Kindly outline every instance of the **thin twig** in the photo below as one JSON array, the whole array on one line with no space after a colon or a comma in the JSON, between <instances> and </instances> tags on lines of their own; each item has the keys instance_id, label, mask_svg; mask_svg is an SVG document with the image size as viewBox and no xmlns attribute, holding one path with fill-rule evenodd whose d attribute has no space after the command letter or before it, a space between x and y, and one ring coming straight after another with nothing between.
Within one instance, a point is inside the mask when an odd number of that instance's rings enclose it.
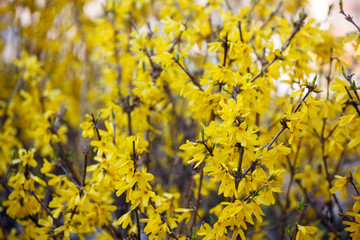
<instances>
[{"instance_id":1,"label":"thin twig","mask_svg":"<svg viewBox=\"0 0 360 240\"><path fill-rule=\"evenodd\" d=\"M325 117L323 120L323 123L321 135L321 146L322 158L325 170L326 175L326 179L327 179L329 185L329 189L331 189L332 188L331 177L329 173L327 161L328 156L325 155L325 145L324 134L326 122L327 119ZM339 201L336 195L335 194L331 194L333 197L335 202L339 209L342 214L343 212L343 210Z\"/></svg>"},{"instance_id":2,"label":"thin twig","mask_svg":"<svg viewBox=\"0 0 360 240\"><path fill-rule=\"evenodd\" d=\"M360 33L360 27L353 21L353 17L349 15L351 14L346 14L343 9L343 1L341 0L339 2L340 7L340 11L339 12L344 15L345 19L349 22L353 24L357 29Z\"/></svg>"},{"instance_id":3,"label":"thin twig","mask_svg":"<svg viewBox=\"0 0 360 240\"><path fill-rule=\"evenodd\" d=\"M327 77L326 75L327 85L327 96L326 94L327 98L325 99L329 100L330 86L331 77L332 67L333 56L332 53L333 55L332 46L330 50L330 55L329 70Z\"/></svg>"},{"instance_id":4,"label":"thin twig","mask_svg":"<svg viewBox=\"0 0 360 240\"><path fill-rule=\"evenodd\" d=\"M201 163L200 170L200 176L198 189L196 202L195 203L194 210L195 212L196 213L199 207L201 199L201 192L203 176L203 171L204 163L205 162ZM191 228L192 230L195 225L196 223L196 217L197 217L195 213L194 215L194 216L191 226L190 230Z\"/></svg>"},{"instance_id":5,"label":"thin twig","mask_svg":"<svg viewBox=\"0 0 360 240\"><path fill-rule=\"evenodd\" d=\"M353 181L353 177L352 176L347 178L348 179L348 183L349 181L355 190L358 196L360 196L360 193ZM334 193L333 195L335 195Z\"/></svg>"},{"instance_id":6,"label":"thin twig","mask_svg":"<svg viewBox=\"0 0 360 240\"><path fill-rule=\"evenodd\" d=\"M238 187L238 185L240 181L240 177L242 174L242 165L244 153L244 147L240 145L238 148L239 152L239 156L237 172L236 175L235 182L236 190Z\"/></svg>"},{"instance_id":7,"label":"thin twig","mask_svg":"<svg viewBox=\"0 0 360 240\"><path fill-rule=\"evenodd\" d=\"M194 84L195 85L200 89L198 90L204 91L201 86L198 80L199 79L197 79L186 70L182 64L174 57L173 58L173 59L181 68L188 76L190 79Z\"/></svg>"},{"instance_id":8,"label":"thin twig","mask_svg":"<svg viewBox=\"0 0 360 240\"><path fill-rule=\"evenodd\" d=\"M354 107L360 117L360 111L358 107L356 102L354 100L346 86L343 87L345 88L348 95L351 101L350 104Z\"/></svg>"},{"instance_id":9,"label":"thin twig","mask_svg":"<svg viewBox=\"0 0 360 240\"><path fill-rule=\"evenodd\" d=\"M64 166L64 164L63 164L61 159L60 158L58 166L60 166L60 167L68 177L73 183L77 188L79 188L80 180L78 183L73 177Z\"/></svg>"},{"instance_id":10,"label":"thin twig","mask_svg":"<svg viewBox=\"0 0 360 240\"><path fill-rule=\"evenodd\" d=\"M226 62L229 45L228 40L228 32L225 37L225 41L224 39L222 46L224 49L224 54L223 65L221 66L226 67Z\"/></svg>"},{"instance_id":11,"label":"thin twig","mask_svg":"<svg viewBox=\"0 0 360 240\"><path fill-rule=\"evenodd\" d=\"M138 211L140 209L136 208L135 211L136 223L138 232L137 237L138 240L141 240L141 232L140 221Z\"/></svg>"},{"instance_id":12,"label":"thin twig","mask_svg":"<svg viewBox=\"0 0 360 240\"><path fill-rule=\"evenodd\" d=\"M300 18L298 22L294 28L293 31L290 36L287 40L282 46L280 50L280 53L282 53L289 45L291 41L298 32L299 32L302 25L307 15L303 13ZM273 63L279 59L281 57L276 55L272 61L265 66L265 68L261 69L261 71L250 81L251 83L255 81L258 78L263 75L263 74Z\"/></svg>"},{"instance_id":13,"label":"thin twig","mask_svg":"<svg viewBox=\"0 0 360 240\"><path fill-rule=\"evenodd\" d=\"M12 167L12 165L13 164L9 163L7 170L4 176L2 177L1 182L1 183L5 189L8 193L9 195L11 192L11 191L8 186L7 183L7 178L10 171Z\"/></svg>"},{"instance_id":14,"label":"thin twig","mask_svg":"<svg viewBox=\"0 0 360 240\"><path fill-rule=\"evenodd\" d=\"M20 87L24 80L23 75L17 80L17 81L15 86L9 98L6 103L5 109L4 110L4 114L0 119L0 130L2 129L3 125L5 122L7 118L7 111L13 99L20 88Z\"/></svg>"},{"instance_id":15,"label":"thin twig","mask_svg":"<svg viewBox=\"0 0 360 240\"><path fill-rule=\"evenodd\" d=\"M86 176L87 168L88 155L89 149L87 147L85 147L83 152L84 156L84 165L83 174L82 185L82 189L85 185Z\"/></svg>"},{"instance_id":16,"label":"thin twig","mask_svg":"<svg viewBox=\"0 0 360 240\"><path fill-rule=\"evenodd\" d=\"M241 21L238 21L239 36L242 43L244 43L243 35L242 32Z\"/></svg>"},{"instance_id":17,"label":"thin twig","mask_svg":"<svg viewBox=\"0 0 360 240\"><path fill-rule=\"evenodd\" d=\"M172 53L173 52L175 47L180 40L181 37L184 31L181 31L177 37L174 41L171 47L168 51L170 53ZM187 17L184 25L186 31L188 20L189 22L189 17Z\"/></svg>"},{"instance_id":18,"label":"thin twig","mask_svg":"<svg viewBox=\"0 0 360 240\"><path fill-rule=\"evenodd\" d=\"M282 1L280 2L279 2L276 8L273 12L271 12L270 16L264 21L260 28L260 29L264 29L265 27L271 20L280 9L281 5L282 7L283 1Z\"/></svg>"},{"instance_id":19,"label":"thin twig","mask_svg":"<svg viewBox=\"0 0 360 240\"><path fill-rule=\"evenodd\" d=\"M302 191L305 196L306 199L314 209L317 215L321 220L324 225L327 229L335 234L337 238L341 239L341 238L338 234L338 232L335 227L331 224L323 213L317 207L314 202L310 197L308 193L304 187L302 185L300 180L298 179L297 178L296 182Z\"/></svg>"},{"instance_id":20,"label":"thin twig","mask_svg":"<svg viewBox=\"0 0 360 240\"><path fill-rule=\"evenodd\" d=\"M251 164L243 173L241 176L240 181L251 171L255 170L256 165L258 164L259 160L262 155L261 153L258 158L254 161ZM309 88L309 90L304 96L298 104L296 108L294 109L293 114L297 112L302 104L304 103L306 99L312 91ZM284 125L272 140L272 141L265 147L269 149L276 140L286 128Z\"/></svg>"},{"instance_id":21,"label":"thin twig","mask_svg":"<svg viewBox=\"0 0 360 240\"><path fill-rule=\"evenodd\" d=\"M42 203L35 193L36 192L30 191L31 195L36 199L41 206L46 212L48 216L49 216L56 222L57 226L59 226L63 225L59 219L55 218L54 217L51 213L49 209Z\"/></svg>"},{"instance_id":22,"label":"thin twig","mask_svg":"<svg viewBox=\"0 0 360 240\"><path fill-rule=\"evenodd\" d=\"M298 226L300 223L304 213L304 210L300 210L299 213L299 217L297 223L295 225L295 229L291 238L291 240L294 240L298 231Z\"/></svg>"},{"instance_id":23,"label":"thin twig","mask_svg":"<svg viewBox=\"0 0 360 240\"><path fill-rule=\"evenodd\" d=\"M299 142L298 141L297 151L294 159L294 163L292 165L289 158L290 157L287 157L288 163L290 170L290 178L286 193L285 202L286 200L285 206L282 212L282 219L281 226L280 231L281 229L281 235L280 239L282 240L285 239L285 227L287 215L287 211L290 205L290 192L293 181L295 174L296 169L296 165L300 150L301 144L301 138Z\"/></svg>"},{"instance_id":24,"label":"thin twig","mask_svg":"<svg viewBox=\"0 0 360 240\"><path fill-rule=\"evenodd\" d=\"M97 122L92 112L91 114L92 118L95 128L98 138L99 141L101 141L101 135L100 135L98 127Z\"/></svg>"}]
</instances>

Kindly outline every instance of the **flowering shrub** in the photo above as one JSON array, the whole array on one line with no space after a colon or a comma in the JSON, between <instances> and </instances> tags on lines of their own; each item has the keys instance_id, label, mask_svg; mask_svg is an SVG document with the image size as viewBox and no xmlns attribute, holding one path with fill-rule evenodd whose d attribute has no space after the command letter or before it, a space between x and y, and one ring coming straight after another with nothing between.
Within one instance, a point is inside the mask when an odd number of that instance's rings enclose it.
<instances>
[{"instance_id":1,"label":"flowering shrub","mask_svg":"<svg viewBox=\"0 0 360 240\"><path fill-rule=\"evenodd\" d=\"M272 1L256 0L238 10L237 1L210 0L201 2L164 0L148 1L105 1L96 15L88 13L95 1L38 1L16 0L2 2L0 6L3 33L9 35L0 44L3 54L12 49L19 53L13 61L5 56L1 62L0 123L1 239L172 239L323 239L360 238L360 167L357 160L360 152L360 100L354 72L359 56L355 54L360 42L359 28L339 1L340 12L355 29L347 37L336 37L309 18L303 8L307 1Z\"/></svg>"}]
</instances>

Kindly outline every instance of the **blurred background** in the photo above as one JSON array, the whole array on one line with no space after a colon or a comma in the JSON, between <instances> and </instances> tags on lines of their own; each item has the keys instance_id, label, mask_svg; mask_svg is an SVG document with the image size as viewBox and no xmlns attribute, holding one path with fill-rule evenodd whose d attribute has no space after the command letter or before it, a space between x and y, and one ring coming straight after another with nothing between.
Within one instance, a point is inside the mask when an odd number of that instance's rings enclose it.
<instances>
[{"instance_id":1,"label":"blurred background","mask_svg":"<svg viewBox=\"0 0 360 240\"><path fill-rule=\"evenodd\" d=\"M336 36L342 36L355 31L354 26L345 20L342 14L339 13L339 0L312 0L308 2L306 12L320 24L322 29L327 29L332 32ZM9 15L3 14L5 15L0 16L1 36L3 44L0 49L2 58L5 63L10 63L17 56L19 56L18 49L19 40L17 32L15 28L8 25ZM93 19L103 15L102 5L106 4L107 0L94 0L92 1L88 1L84 6L84 12L88 17ZM16 18L23 27L29 26L36 17L36 13L31 13L30 8L25 8L18 4L16 11ZM343 3L345 12L351 15L356 23L360 23L360 0L344 0ZM251 0L243 1L236 1L226 0L225 2L236 11L251 4ZM50 0L34 0L35 4L40 7L45 5ZM14 2L9 0L0 0L0 9L5 6L7 2ZM209 2L206 0L197 0L197 2L204 5ZM300 0L293 0L294 4ZM268 2L273 2L272 0Z\"/></svg>"}]
</instances>

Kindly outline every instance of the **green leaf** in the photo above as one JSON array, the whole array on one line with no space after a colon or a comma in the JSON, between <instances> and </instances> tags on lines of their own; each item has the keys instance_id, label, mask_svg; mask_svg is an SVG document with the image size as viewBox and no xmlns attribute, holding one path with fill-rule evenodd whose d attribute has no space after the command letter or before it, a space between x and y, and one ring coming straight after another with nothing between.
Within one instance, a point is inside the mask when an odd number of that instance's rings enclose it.
<instances>
[{"instance_id":1,"label":"green leaf","mask_svg":"<svg viewBox=\"0 0 360 240\"><path fill-rule=\"evenodd\" d=\"M67 160L73 155L73 151L70 150L66 155L65 158Z\"/></svg>"},{"instance_id":2,"label":"green leaf","mask_svg":"<svg viewBox=\"0 0 360 240\"><path fill-rule=\"evenodd\" d=\"M192 235L191 240L197 240L195 227L193 227L192 230Z\"/></svg>"},{"instance_id":3,"label":"green leaf","mask_svg":"<svg viewBox=\"0 0 360 240\"><path fill-rule=\"evenodd\" d=\"M301 19L306 17L306 14L303 8L302 10L299 14L299 18Z\"/></svg>"},{"instance_id":4,"label":"green leaf","mask_svg":"<svg viewBox=\"0 0 360 240\"><path fill-rule=\"evenodd\" d=\"M303 211L305 209L306 205L304 201L304 198L302 198L302 199L299 203L298 211L299 209L299 211Z\"/></svg>"},{"instance_id":5,"label":"green leaf","mask_svg":"<svg viewBox=\"0 0 360 240\"><path fill-rule=\"evenodd\" d=\"M210 221L213 226L215 223L215 222L212 216L210 216Z\"/></svg>"},{"instance_id":6,"label":"green leaf","mask_svg":"<svg viewBox=\"0 0 360 240\"><path fill-rule=\"evenodd\" d=\"M328 17L330 15L333 8L333 4L330 4L328 10Z\"/></svg>"},{"instance_id":7,"label":"green leaf","mask_svg":"<svg viewBox=\"0 0 360 240\"><path fill-rule=\"evenodd\" d=\"M96 122L97 122L101 119L101 115L100 110L98 110Z\"/></svg>"},{"instance_id":8,"label":"green leaf","mask_svg":"<svg viewBox=\"0 0 360 240\"><path fill-rule=\"evenodd\" d=\"M344 67L342 65L342 73L345 79L347 78Z\"/></svg>"},{"instance_id":9,"label":"green leaf","mask_svg":"<svg viewBox=\"0 0 360 240\"><path fill-rule=\"evenodd\" d=\"M55 150L53 148L52 152L53 150L52 154L53 152L53 157L56 163L57 161L58 163L58 156Z\"/></svg>"},{"instance_id":10,"label":"green leaf","mask_svg":"<svg viewBox=\"0 0 360 240\"><path fill-rule=\"evenodd\" d=\"M11 153L11 160L14 160L15 158L15 154L16 152L14 147Z\"/></svg>"},{"instance_id":11,"label":"green leaf","mask_svg":"<svg viewBox=\"0 0 360 240\"><path fill-rule=\"evenodd\" d=\"M312 84L314 87L317 79L317 74L316 74L312 82Z\"/></svg>"},{"instance_id":12,"label":"green leaf","mask_svg":"<svg viewBox=\"0 0 360 240\"><path fill-rule=\"evenodd\" d=\"M352 90L356 91L357 87L356 86L355 81L352 81L352 85L351 86Z\"/></svg>"},{"instance_id":13,"label":"green leaf","mask_svg":"<svg viewBox=\"0 0 360 240\"><path fill-rule=\"evenodd\" d=\"M205 135L203 126L201 124L201 138L204 142Z\"/></svg>"},{"instance_id":14,"label":"green leaf","mask_svg":"<svg viewBox=\"0 0 360 240\"><path fill-rule=\"evenodd\" d=\"M342 0L340 0L339 3L340 11L343 11L343 4Z\"/></svg>"},{"instance_id":15,"label":"green leaf","mask_svg":"<svg viewBox=\"0 0 360 240\"><path fill-rule=\"evenodd\" d=\"M231 95L231 93L232 92L228 91L224 86L223 89L226 93Z\"/></svg>"},{"instance_id":16,"label":"green leaf","mask_svg":"<svg viewBox=\"0 0 360 240\"><path fill-rule=\"evenodd\" d=\"M288 224L285 228L285 233L288 233L289 234L291 230L291 224Z\"/></svg>"}]
</instances>

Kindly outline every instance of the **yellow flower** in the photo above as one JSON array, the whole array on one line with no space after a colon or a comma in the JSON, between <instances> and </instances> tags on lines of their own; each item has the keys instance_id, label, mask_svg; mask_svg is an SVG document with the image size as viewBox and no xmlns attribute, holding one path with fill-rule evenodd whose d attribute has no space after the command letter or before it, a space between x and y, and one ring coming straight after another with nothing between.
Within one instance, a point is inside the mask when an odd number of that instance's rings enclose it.
<instances>
[{"instance_id":1,"label":"yellow flower","mask_svg":"<svg viewBox=\"0 0 360 240\"><path fill-rule=\"evenodd\" d=\"M311 234L314 234L317 230L317 228L316 227L306 226L297 225L298 231L296 236L296 240L310 240L313 238L309 235Z\"/></svg>"},{"instance_id":2,"label":"yellow flower","mask_svg":"<svg viewBox=\"0 0 360 240\"><path fill-rule=\"evenodd\" d=\"M45 174L49 172L53 169L53 165L50 163L44 158L43 159L44 162L42 168L40 170L42 174Z\"/></svg>"},{"instance_id":3,"label":"yellow flower","mask_svg":"<svg viewBox=\"0 0 360 240\"><path fill-rule=\"evenodd\" d=\"M37 163L35 159L34 158L34 154L36 150L33 148L32 148L27 151L24 149L20 149L18 153L23 165L26 166L28 164L32 167L36 167L37 165Z\"/></svg>"},{"instance_id":4,"label":"yellow flower","mask_svg":"<svg viewBox=\"0 0 360 240\"><path fill-rule=\"evenodd\" d=\"M343 199L343 197L347 197L347 190L346 185L348 181L347 182L347 177L342 177L338 175L334 176L339 179L335 182L334 188L333 186L330 190L331 195L332 194L334 194L340 190L341 190L340 200L341 199Z\"/></svg>"},{"instance_id":5,"label":"yellow flower","mask_svg":"<svg viewBox=\"0 0 360 240\"><path fill-rule=\"evenodd\" d=\"M346 90L347 89L350 93L350 87L351 87L349 82L342 80L338 78L335 78L331 87L332 92L333 91L337 91L338 93L336 95L336 102L339 102L343 100L348 94Z\"/></svg>"},{"instance_id":6,"label":"yellow flower","mask_svg":"<svg viewBox=\"0 0 360 240\"><path fill-rule=\"evenodd\" d=\"M126 229L128 225L132 226L133 225L132 221L131 214L132 211L130 211L124 214L117 220L116 224L118 225L122 224L122 228L125 229Z\"/></svg>"},{"instance_id":7,"label":"yellow flower","mask_svg":"<svg viewBox=\"0 0 360 240\"><path fill-rule=\"evenodd\" d=\"M83 122L80 124L80 128L83 129L82 135L83 137L87 137L92 138L94 136L95 126L90 116L88 115L86 115L87 120Z\"/></svg>"}]
</instances>

